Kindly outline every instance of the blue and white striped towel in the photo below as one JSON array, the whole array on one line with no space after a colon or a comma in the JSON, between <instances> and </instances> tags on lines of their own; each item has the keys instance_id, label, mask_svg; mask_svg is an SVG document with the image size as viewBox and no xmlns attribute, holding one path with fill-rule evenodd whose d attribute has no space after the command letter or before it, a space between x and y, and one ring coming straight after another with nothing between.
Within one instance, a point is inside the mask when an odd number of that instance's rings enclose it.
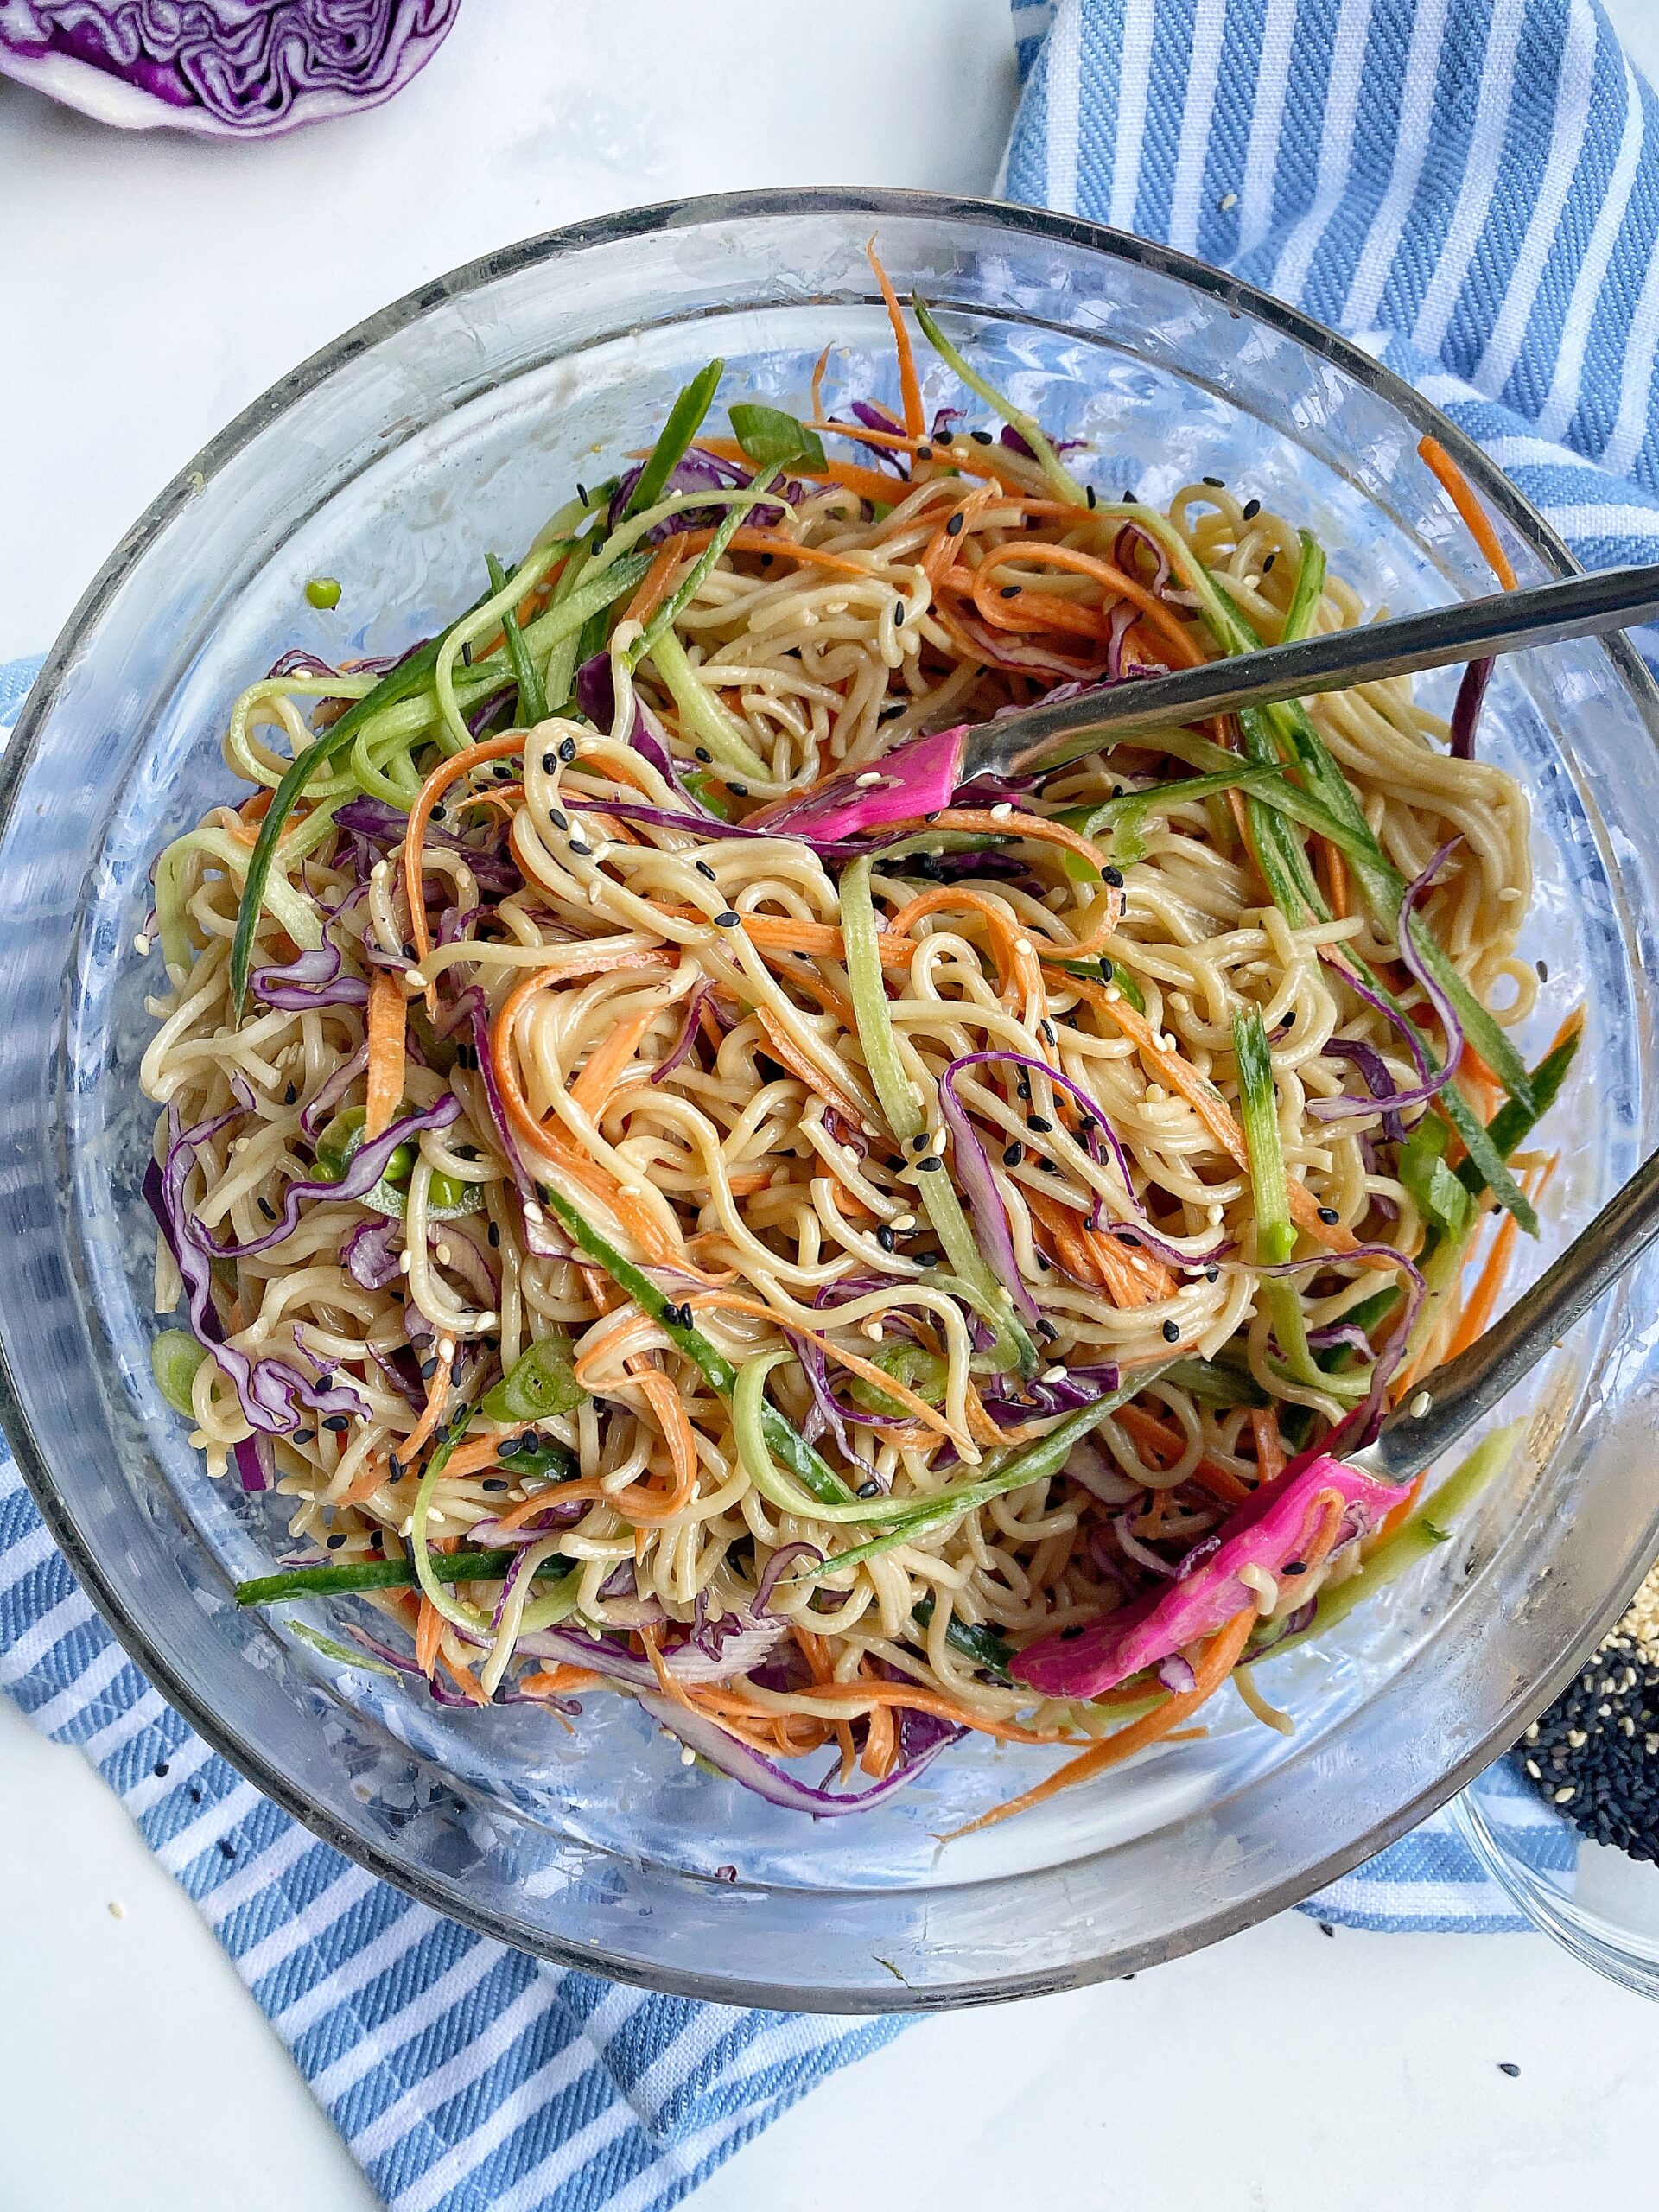
<instances>
[{"instance_id":1,"label":"blue and white striped towel","mask_svg":"<svg viewBox=\"0 0 1659 2212\"><path fill-rule=\"evenodd\" d=\"M1365 340L1508 467L1589 566L1659 556L1659 112L1591 0L1066 0L1014 9L1025 90L1007 160L1008 193L1136 229L1224 264ZM122 1656L56 1554L9 1459L0 1452L0 1682L48 1732L92 1756L217 1932L376 2187L398 2212L651 2212L674 2201L827 2071L889 2038L898 2023L817 2021L649 1998L514 1955L387 1891L308 1836L207 1751ZM1443 1820L1433 1821L1312 1904L1322 1917L1370 1928L1495 1929L1520 1924ZM1542 1861L1568 1850L1567 1832L1517 1796L1517 1840ZM0 730L10 722L35 664L0 668Z\"/></svg>"}]
</instances>

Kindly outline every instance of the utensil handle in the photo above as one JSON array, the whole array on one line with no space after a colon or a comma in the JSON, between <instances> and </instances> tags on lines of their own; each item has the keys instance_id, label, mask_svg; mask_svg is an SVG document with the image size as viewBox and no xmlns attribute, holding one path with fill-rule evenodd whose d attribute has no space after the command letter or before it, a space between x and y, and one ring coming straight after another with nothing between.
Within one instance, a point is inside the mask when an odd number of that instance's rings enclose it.
<instances>
[{"instance_id":1,"label":"utensil handle","mask_svg":"<svg viewBox=\"0 0 1659 2212\"><path fill-rule=\"evenodd\" d=\"M1548 1346L1565 1334L1659 1236L1659 1154L1654 1154L1529 1290L1469 1349L1428 1376L1409 1400L1389 1417L1375 1442L1353 1459L1367 1470L1398 1482L1418 1474L1452 1445L1534 1367Z\"/></svg>"},{"instance_id":2,"label":"utensil handle","mask_svg":"<svg viewBox=\"0 0 1659 2212\"><path fill-rule=\"evenodd\" d=\"M1046 761L1055 766L1096 748L1096 734L1113 729L1149 730L1185 725L1212 716L1630 626L1659 616L1659 564L1567 577L1539 587L1445 605L1427 611L1300 639L1168 674L1129 681L982 724L970 734L963 773L1024 773Z\"/></svg>"}]
</instances>

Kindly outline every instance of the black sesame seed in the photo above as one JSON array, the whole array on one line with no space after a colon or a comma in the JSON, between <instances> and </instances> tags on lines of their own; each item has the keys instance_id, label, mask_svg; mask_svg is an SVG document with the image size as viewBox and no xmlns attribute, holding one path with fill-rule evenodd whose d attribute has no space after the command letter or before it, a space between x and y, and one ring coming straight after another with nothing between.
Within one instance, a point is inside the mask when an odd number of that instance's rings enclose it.
<instances>
[{"instance_id":1,"label":"black sesame seed","mask_svg":"<svg viewBox=\"0 0 1659 2212\"><path fill-rule=\"evenodd\" d=\"M902 626L906 618L907 609L905 601L899 601L895 607L893 619L895 627Z\"/></svg>"},{"instance_id":2,"label":"black sesame seed","mask_svg":"<svg viewBox=\"0 0 1659 2212\"><path fill-rule=\"evenodd\" d=\"M1016 1096L1023 1103L1029 1103L1032 1096L1032 1090L1029 1075L1022 1069L1017 1076L1015 1084Z\"/></svg>"},{"instance_id":3,"label":"black sesame seed","mask_svg":"<svg viewBox=\"0 0 1659 2212\"><path fill-rule=\"evenodd\" d=\"M194 1804L200 1805L203 1801L203 1794L199 1786L192 1786L188 1792L190 1800Z\"/></svg>"},{"instance_id":4,"label":"black sesame seed","mask_svg":"<svg viewBox=\"0 0 1659 2212\"><path fill-rule=\"evenodd\" d=\"M1320 1922L1319 1925L1320 1933L1326 1937L1334 1939L1335 1929L1331 1923Z\"/></svg>"},{"instance_id":5,"label":"black sesame seed","mask_svg":"<svg viewBox=\"0 0 1659 2212\"><path fill-rule=\"evenodd\" d=\"M261 1211L266 1220L275 1222L277 1218L276 1211L262 1194L257 1198L257 1202Z\"/></svg>"},{"instance_id":6,"label":"black sesame seed","mask_svg":"<svg viewBox=\"0 0 1659 2212\"><path fill-rule=\"evenodd\" d=\"M749 795L748 787L741 784L730 781L727 786L731 794L739 798L746 798Z\"/></svg>"},{"instance_id":7,"label":"black sesame seed","mask_svg":"<svg viewBox=\"0 0 1659 2212\"><path fill-rule=\"evenodd\" d=\"M500 1243L500 1232L499 1224L493 1221L489 1224L487 1231L487 1241L492 1249L499 1249Z\"/></svg>"},{"instance_id":8,"label":"black sesame seed","mask_svg":"<svg viewBox=\"0 0 1659 2212\"><path fill-rule=\"evenodd\" d=\"M550 810L549 817L554 827L562 833L569 832L570 825L568 817L558 809Z\"/></svg>"},{"instance_id":9,"label":"black sesame seed","mask_svg":"<svg viewBox=\"0 0 1659 2212\"><path fill-rule=\"evenodd\" d=\"M773 563L775 556L769 551L764 551L760 557L760 563L763 569L770 568Z\"/></svg>"},{"instance_id":10,"label":"black sesame seed","mask_svg":"<svg viewBox=\"0 0 1659 2212\"><path fill-rule=\"evenodd\" d=\"M1277 556L1276 550L1268 554L1263 563L1262 573L1264 576L1271 571L1276 561Z\"/></svg>"},{"instance_id":11,"label":"black sesame seed","mask_svg":"<svg viewBox=\"0 0 1659 2212\"><path fill-rule=\"evenodd\" d=\"M1072 1641L1081 1637L1085 1630L1083 1624L1072 1624L1059 1630L1060 1639L1064 1641Z\"/></svg>"},{"instance_id":12,"label":"black sesame seed","mask_svg":"<svg viewBox=\"0 0 1659 2212\"><path fill-rule=\"evenodd\" d=\"M463 642L461 651L461 658L464 666L470 668L474 660L470 641Z\"/></svg>"},{"instance_id":13,"label":"black sesame seed","mask_svg":"<svg viewBox=\"0 0 1659 2212\"><path fill-rule=\"evenodd\" d=\"M505 1491L509 1486L506 1481L500 1478L486 1478L480 1483L480 1488L486 1492L498 1493Z\"/></svg>"},{"instance_id":14,"label":"black sesame seed","mask_svg":"<svg viewBox=\"0 0 1659 2212\"><path fill-rule=\"evenodd\" d=\"M1103 880L1112 888L1122 888L1124 881L1123 874L1116 867L1109 865L1102 872Z\"/></svg>"},{"instance_id":15,"label":"black sesame seed","mask_svg":"<svg viewBox=\"0 0 1659 2212\"><path fill-rule=\"evenodd\" d=\"M1172 1318L1165 1321L1162 1325L1162 1332L1166 1341L1173 1344L1179 1341L1180 1334L1179 1324Z\"/></svg>"},{"instance_id":16,"label":"black sesame seed","mask_svg":"<svg viewBox=\"0 0 1659 2212\"><path fill-rule=\"evenodd\" d=\"M577 755L577 746L574 738L567 737L560 742L557 749L560 760L568 765L574 762Z\"/></svg>"},{"instance_id":17,"label":"black sesame seed","mask_svg":"<svg viewBox=\"0 0 1659 2212\"><path fill-rule=\"evenodd\" d=\"M909 1141L912 1149L918 1153L925 1152L931 1143L931 1135L925 1131L914 1136Z\"/></svg>"},{"instance_id":18,"label":"black sesame seed","mask_svg":"<svg viewBox=\"0 0 1659 2212\"><path fill-rule=\"evenodd\" d=\"M302 1427L294 1431L291 1441L297 1445L307 1444L315 1440L315 1429Z\"/></svg>"},{"instance_id":19,"label":"black sesame seed","mask_svg":"<svg viewBox=\"0 0 1659 2212\"><path fill-rule=\"evenodd\" d=\"M1003 1163L1011 1168L1019 1166L1026 1157L1026 1149L1023 1144L1016 1140L1007 1147L1002 1154Z\"/></svg>"},{"instance_id":20,"label":"black sesame seed","mask_svg":"<svg viewBox=\"0 0 1659 2212\"><path fill-rule=\"evenodd\" d=\"M420 1364L419 1372L423 1380L429 1380L436 1374L438 1363L435 1356L428 1358Z\"/></svg>"},{"instance_id":21,"label":"black sesame seed","mask_svg":"<svg viewBox=\"0 0 1659 2212\"><path fill-rule=\"evenodd\" d=\"M1317 1210L1319 1221L1328 1226L1336 1224L1339 1218L1338 1210L1328 1206L1321 1206Z\"/></svg>"},{"instance_id":22,"label":"black sesame seed","mask_svg":"<svg viewBox=\"0 0 1659 2212\"><path fill-rule=\"evenodd\" d=\"M1498 2062L1498 2071L1511 2078L1516 2078L1520 2075L1521 2070L1520 2065L1513 2062Z\"/></svg>"},{"instance_id":23,"label":"black sesame seed","mask_svg":"<svg viewBox=\"0 0 1659 2212\"><path fill-rule=\"evenodd\" d=\"M895 1232L889 1224L880 1224L875 1231L878 1246L886 1253L891 1254L894 1251L896 1243Z\"/></svg>"},{"instance_id":24,"label":"black sesame seed","mask_svg":"<svg viewBox=\"0 0 1659 2212\"><path fill-rule=\"evenodd\" d=\"M1090 510L1096 510L1097 504L1097 496L1094 486L1085 486L1085 493L1087 505Z\"/></svg>"},{"instance_id":25,"label":"black sesame seed","mask_svg":"<svg viewBox=\"0 0 1659 2212\"><path fill-rule=\"evenodd\" d=\"M1052 1132L1054 1126L1052 1121L1042 1116L1033 1113L1028 1118L1028 1127L1036 1133L1045 1135Z\"/></svg>"},{"instance_id":26,"label":"black sesame seed","mask_svg":"<svg viewBox=\"0 0 1659 2212\"><path fill-rule=\"evenodd\" d=\"M219 1848L222 1855L227 1861L233 1860L236 1855L235 1845L227 1839L219 1839Z\"/></svg>"},{"instance_id":27,"label":"black sesame seed","mask_svg":"<svg viewBox=\"0 0 1659 2212\"><path fill-rule=\"evenodd\" d=\"M956 512L949 518L944 526L946 535L952 537L959 535L964 525L964 518L961 512Z\"/></svg>"},{"instance_id":28,"label":"black sesame seed","mask_svg":"<svg viewBox=\"0 0 1659 2212\"><path fill-rule=\"evenodd\" d=\"M974 442L984 446L989 446L994 442L991 434L983 430L975 430L970 435Z\"/></svg>"},{"instance_id":29,"label":"black sesame seed","mask_svg":"<svg viewBox=\"0 0 1659 2212\"><path fill-rule=\"evenodd\" d=\"M716 873L710 865L704 861L699 860L695 864L696 871L710 881L717 881Z\"/></svg>"},{"instance_id":30,"label":"black sesame seed","mask_svg":"<svg viewBox=\"0 0 1659 2212\"><path fill-rule=\"evenodd\" d=\"M1022 588L1017 582L1001 587L999 595L1005 600L1010 600L1020 594Z\"/></svg>"},{"instance_id":31,"label":"black sesame seed","mask_svg":"<svg viewBox=\"0 0 1659 2212\"><path fill-rule=\"evenodd\" d=\"M859 1487L855 1495L861 1499L880 1495L881 1486L878 1480L872 1478Z\"/></svg>"},{"instance_id":32,"label":"black sesame seed","mask_svg":"<svg viewBox=\"0 0 1659 2212\"><path fill-rule=\"evenodd\" d=\"M1295 1577L1307 1573L1306 1562L1300 1560L1292 1560L1285 1563L1280 1571L1281 1574Z\"/></svg>"},{"instance_id":33,"label":"black sesame seed","mask_svg":"<svg viewBox=\"0 0 1659 2212\"><path fill-rule=\"evenodd\" d=\"M1057 1175L1062 1173L1059 1164L1052 1159L1045 1156L1038 1159L1036 1164L1039 1170L1045 1173Z\"/></svg>"},{"instance_id":34,"label":"black sesame seed","mask_svg":"<svg viewBox=\"0 0 1659 2212\"><path fill-rule=\"evenodd\" d=\"M585 486L578 482L575 487L577 500L582 506L586 507L591 504L588 493Z\"/></svg>"},{"instance_id":35,"label":"black sesame seed","mask_svg":"<svg viewBox=\"0 0 1659 2212\"><path fill-rule=\"evenodd\" d=\"M156 1762L152 1770L156 1778L163 1778L169 1773L169 1764L167 1760L162 1759Z\"/></svg>"},{"instance_id":36,"label":"black sesame seed","mask_svg":"<svg viewBox=\"0 0 1659 2212\"><path fill-rule=\"evenodd\" d=\"M694 756L698 761L706 765L712 763L712 753L705 747L700 746L694 748Z\"/></svg>"},{"instance_id":37,"label":"black sesame seed","mask_svg":"<svg viewBox=\"0 0 1659 2212\"><path fill-rule=\"evenodd\" d=\"M1206 1268L1205 1271L1205 1280L1212 1284L1217 1281L1219 1276L1219 1268L1212 1265Z\"/></svg>"},{"instance_id":38,"label":"black sesame seed","mask_svg":"<svg viewBox=\"0 0 1659 2212\"><path fill-rule=\"evenodd\" d=\"M593 849L583 840L574 837L570 841L569 849L574 855L580 857L591 857Z\"/></svg>"},{"instance_id":39,"label":"black sesame seed","mask_svg":"<svg viewBox=\"0 0 1659 2212\"><path fill-rule=\"evenodd\" d=\"M1547 962L1541 958L1535 962L1536 972L1541 982L1548 982L1548 969Z\"/></svg>"},{"instance_id":40,"label":"black sesame seed","mask_svg":"<svg viewBox=\"0 0 1659 2212\"><path fill-rule=\"evenodd\" d=\"M1214 488L1225 488L1225 480L1218 476L1206 475L1201 480L1205 486Z\"/></svg>"},{"instance_id":41,"label":"black sesame seed","mask_svg":"<svg viewBox=\"0 0 1659 2212\"><path fill-rule=\"evenodd\" d=\"M1037 1265L1041 1271L1046 1272L1051 1271L1052 1263L1041 1251L1035 1251L1034 1255Z\"/></svg>"},{"instance_id":42,"label":"black sesame seed","mask_svg":"<svg viewBox=\"0 0 1659 2212\"><path fill-rule=\"evenodd\" d=\"M938 1155L930 1155L918 1162L918 1172L938 1172L944 1164Z\"/></svg>"},{"instance_id":43,"label":"black sesame seed","mask_svg":"<svg viewBox=\"0 0 1659 2212\"><path fill-rule=\"evenodd\" d=\"M1261 512L1262 504L1258 499L1251 499L1245 505L1242 512L1243 518L1246 521L1253 520Z\"/></svg>"},{"instance_id":44,"label":"black sesame seed","mask_svg":"<svg viewBox=\"0 0 1659 2212\"><path fill-rule=\"evenodd\" d=\"M741 925L741 917L734 911L729 909L714 917L715 925L727 929L735 928Z\"/></svg>"},{"instance_id":45,"label":"black sesame seed","mask_svg":"<svg viewBox=\"0 0 1659 2212\"><path fill-rule=\"evenodd\" d=\"M404 1463L394 1453L388 1453L388 1472L394 1481L400 1479L405 1471Z\"/></svg>"},{"instance_id":46,"label":"black sesame seed","mask_svg":"<svg viewBox=\"0 0 1659 2212\"><path fill-rule=\"evenodd\" d=\"M350 1424L348 1417L343 1414L337 1414L325 1417L321 1424L323 1428L333 1433L342 1434L348 1431Z\"/></svg>"},{"instance_id":47,"label":"black sesame seed","mask_svg":"<svg viewBox=\"0 0 1659 2212\"><path fill-rule=\"evenodd\" d=\"M434 820L441 820L444 818L446 810L442 804L439 803L433 805L429 810L429 817Z\"/></svg>"},{"instance_id":48,"label":"black sesame seed","mask_svg":"<svg viewBox=\"0 0 1659 2212\"><path fill-rule=\"evenodd\" d=\"M289 1105L296 1103L299 1096L298 1086L291 1082L287 1085L284 1095L283 1103Z\"/></svg>"},{"instance_id":49,"label":"black sesame seed","mask_svg":"<svg viewBox=\"0 0 1659 2212\"><path fill-rule=\"evenodd\" d=\"M1039 1023L1039 1032L1044 1041L1051 1045L1058 1044L1058 1033L1052 1020L1046 1018Z\"/></svg>"},{"instance_id":50,"label":"black sesame seed","mask_svg":"<svg viewBox=\"0 0 1659 2212\"><path fill-rule=\"evenodd\" d=\"M343 1548L348 1541L347 1535L343 1532L335 1532L328 1535L326 1540L326 1548L332 1551L336 1551Z\"/></svg>"}]
</instances>

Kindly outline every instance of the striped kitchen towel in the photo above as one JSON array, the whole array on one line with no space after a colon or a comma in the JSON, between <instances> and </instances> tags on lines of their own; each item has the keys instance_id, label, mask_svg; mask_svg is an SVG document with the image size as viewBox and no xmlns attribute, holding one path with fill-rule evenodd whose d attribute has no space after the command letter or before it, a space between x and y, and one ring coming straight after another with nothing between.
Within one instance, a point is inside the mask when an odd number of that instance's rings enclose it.
<instances>
[{"instance_id":1,"label":"striped kitchen towel","mask_svg":"<svg viewBox=\"0 0 1659 2212\"><path fill-rule=\"evenodd\" d=\"M1002 173L1007 196L1131 231L1228 269L1345 333L1442 409L1513 478L1587 569L1659 560L1659 102L1629 60L1595 0L1014 0L1022 93ZM1515 1927L1512 1910L1443 1815L1308 1904L1322 1918L1374 1928ZM1571 1866L1573 1831L1518 1792L1509 1802L1510 1841L1535 1866ZM1653 632L1636 640L1659 660Z\"/></svg>"}]
</instances>

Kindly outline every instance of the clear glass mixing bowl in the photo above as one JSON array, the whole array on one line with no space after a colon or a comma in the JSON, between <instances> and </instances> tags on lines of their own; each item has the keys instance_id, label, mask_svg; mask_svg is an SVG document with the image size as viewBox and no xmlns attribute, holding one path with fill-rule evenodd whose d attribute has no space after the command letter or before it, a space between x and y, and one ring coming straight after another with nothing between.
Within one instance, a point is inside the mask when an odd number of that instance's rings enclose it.
<instances>
[{"instance_id":1,"label":"clear glass mixing bowl","mask_svg":"<svg viewBox=\"0 0 1659 2212\"><path fill-rule=\"evenodd\" d=\"M1267 1662L1262 1687L1300 1722L1287 1740L1219 1700L1212 1731L961 1844L935 1838L1045 1771L1046 1755L964 1745L873 1816L811 1824L694 1768L632 1707L599 1698L573 1734L526 1707L453 1713L323 1656L277 1618L237 1614L230 1586L283 1548L281 1505L208 1483L149 1378L150 1228L138 1191L152 1118L136 1086L149 965L134 951L156 849L227 788L218 744L228 702L284 650L396 652L474 595L486 550L523 544L569 487L649 439L690 372L723 354L728 397L751 389L802 403L813 362L830 344L831 389L894 392L889 345L863 247L873 232L899 288L929 296L972 355L1058 431L1089 440L1088 474L1155 498L1213 474L1312 524L1370 602L1402 609L1490 588L1477 555L1414 449L1432 428L1480 486L1524 582L1571 565L1540 517L1427 406L1344 342L1233 280L1122 236L1024 209L890 194L788 193L675 205L600 221L509 249L404 299L303 365L229 428L139 520L76 611L26 709L0 779L0 1189L8 1241L0 1281L4 1427L54 1532L133 1656L195 1726L265 1791L349 1854L438 1908L534 1952L686 1993L804 2008L895 2010L1023 1994L1135 1969L1237 1929L1305 1894L1402 1832L1510 1741L1626 1599L1659 1533L1650 1464L1659 1262L1651 1262L1535 1375L1528 1446L1450 1545L1349 1618L1331 1641ZM1524 1041L1535 1052L1571 1002L1589 1000L1589 1040L1555 1126L1572 1138L1535 1268L1654 1143L1659 699L1622 640L1505 662L1486 710L1485 739L1535 794L1539 899L1529 944L1549 972ZM342 580L339 613L309 610L302 587L316 573ZM962 397L930 366L931 399Z\"/></svg>"}]
</instances>

